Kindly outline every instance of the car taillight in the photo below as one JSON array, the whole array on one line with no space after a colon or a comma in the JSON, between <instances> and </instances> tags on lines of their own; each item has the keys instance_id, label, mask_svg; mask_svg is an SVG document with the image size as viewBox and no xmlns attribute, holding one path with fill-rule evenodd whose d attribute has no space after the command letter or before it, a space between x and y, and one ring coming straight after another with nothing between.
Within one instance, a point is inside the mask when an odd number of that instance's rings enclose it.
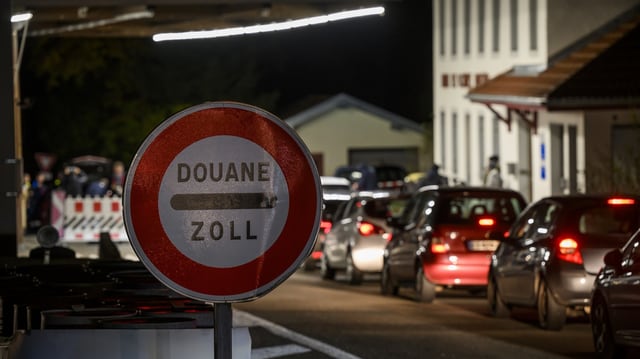
<instances>
[{"instance_id":1,"label":"car taillight","mask_svg":"<svg viewBox=\"0 0 640 359\"><path fill-rule=\"evenodd\" d=\"M358 224L358 230L360 235L365 236L374 235L374 234L378 235L382 235L386 234L386 231L382 228L376 225L369 222L363 221Z\"/></svg>"},{"instance_id":2,"label":"car taillight","mask_svg":"<svg viewBox=\"0 0 640 359\"><path fill-rule=\"evenodd\" d=\"M326 234L330 231L332 227L332 223L329 221L322 220L320 224L320 229Z\"/></svg>"},{"instance_id":3,"label":"car taillight","mask_svg":"<svg viewBox=\"0 0 640 359\"><path fill-rule=\"evenodd\" d=\"M635 200L630 198L611 198L606 202L610 205L631 205L635 203Z\"/></svg>"},{"instance_id":4,"label":"car taillight","mask_svg":"<svg viewBox=\"0 0 640 359\"><path fill-rule=\"evenodd\" d=\"M493 218L489 217L482 217L478 219L478 225L484 227L490 227L495 225L495 221Z\"/></svg>"},{"instance_id":5,"label":"car taillight","mask_svg":"<svg viewBox=\"0 0 640 359\"><path fill-rule=\"evenodd\" d=\"M433 237L431 241L430 248L431 252L435 254L440 254L449 252L449 244L445 243L443 239L439 237Z\"/></svg>"},{"instance_id":6,"label":"car taillight","mask_svg":"<svg viewBox=\"0 0 640 359\"><path fill-rule=\"evenodd\" d=\"M578 243L575 239L571 238L562 238L558 243L557 248L557 257L561 260L577 264L583 264L583 260Z\"/></svg>"}]
</instances>

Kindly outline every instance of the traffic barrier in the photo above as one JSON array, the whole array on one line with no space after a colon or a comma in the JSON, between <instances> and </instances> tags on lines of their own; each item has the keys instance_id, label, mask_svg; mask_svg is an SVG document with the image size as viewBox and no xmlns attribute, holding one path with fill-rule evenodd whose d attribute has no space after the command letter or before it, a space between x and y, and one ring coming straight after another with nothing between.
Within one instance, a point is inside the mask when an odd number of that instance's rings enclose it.
<instances>
[{"instance_id":1,"label":"traffic barrier","mask_svg":"<svg viewBox=\"0 0 640 359\"><path fill-rule=\"evenodd\" d=\"M81 241L92 242L96 242L100 240L100 233L109 233L110 238L114 241L129 241L124 226L122 207L122 199L119 197L82 197L64 196L64 191L55 191L62 192L62 196L58 193L54 193L52 197L52 214L55 214L56 218L60 217L58 213L62 213L62 220L57 220L51 224L59 231L61 240L77 242Z\"/></svg>"}]
</instances>

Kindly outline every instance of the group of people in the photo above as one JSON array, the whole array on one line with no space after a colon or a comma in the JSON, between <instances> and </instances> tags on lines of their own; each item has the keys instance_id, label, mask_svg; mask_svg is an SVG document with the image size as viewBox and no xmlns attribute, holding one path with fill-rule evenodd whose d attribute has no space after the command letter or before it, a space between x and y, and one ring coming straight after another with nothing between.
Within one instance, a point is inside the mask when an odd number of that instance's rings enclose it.
<instances>
[{"instance_id":1,"label":"group of people","mask_svg":"<svg viewBox=\"0 0 640 359\"><path fill-rule=\"evenodd\" d=\"M67 195L76 197L83 196L122 196L125 176L125 167L123 162L117 161L113 163L110 177L102 177L94 180L78 166L66 166L57 180L53 181L52 175L45 172L39 172L33 179L29 173L23 174L22 196L23 217L22 226L27 231L34 230L45 224L49 223L51 200L51 190L55 188L62 188Z\"/></svg>"},{"instance_id":2,"label":"group of people","mask_svg":"<svg viewBox=\"0 0 640 359\"><path fill-rule=\"evenodd\" d=\"M63 175L61 181L61 186L65 191L68 196L91 196L95 197L108 196L121 196L123 188L125 175L125 169L124 164L120 161L114 162L110 178L108 177L102 177L90 180L88 175L78 166L68 166L64 168Z\"/></svg>"},{"instance_id":3,"label":"group of people","mask_svg":"<svg viewBox=\"0 0 640 359\"><path fill-rule=\"evenodd\" d=\"M496 154L489 158L489 162L483 177L483 182L484 186L498 188L504 187L499 165L499 158ZM423 178L419 181L418 186L419 187L430 185L444 186L448 185L448 179L439 173L439 167L437 164L433 164L432 166Z\"/></svg>"}]
</instances>

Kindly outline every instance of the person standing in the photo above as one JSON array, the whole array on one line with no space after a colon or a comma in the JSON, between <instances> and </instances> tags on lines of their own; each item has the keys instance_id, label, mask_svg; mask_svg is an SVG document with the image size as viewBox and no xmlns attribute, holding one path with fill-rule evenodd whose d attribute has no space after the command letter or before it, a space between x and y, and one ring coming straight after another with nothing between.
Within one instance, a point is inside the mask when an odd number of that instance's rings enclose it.
<instances>
[{"instance_id":1,"label":"person standing","mask_svg":"<svg viewBox=\"0 0 640 359\"><path fill-rule=\"evenodd\" d=\"M496 155L494 155L489 158L489 164L484 177L484 185L489 187L502 188L503 183L500 171L499 162L499 157Z\"/></svg>"}]
</instances>

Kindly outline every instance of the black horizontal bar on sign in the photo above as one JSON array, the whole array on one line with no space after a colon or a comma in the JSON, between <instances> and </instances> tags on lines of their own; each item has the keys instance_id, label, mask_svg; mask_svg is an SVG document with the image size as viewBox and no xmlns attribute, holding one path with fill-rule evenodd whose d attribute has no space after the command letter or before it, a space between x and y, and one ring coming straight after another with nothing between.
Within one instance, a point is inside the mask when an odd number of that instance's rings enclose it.
<instances>
[{"instance_id":1,"label":"black horizontal bar on sign","mask_svg":"<svg viewBox=\"0 0 640 359\"><path fill-rule=\"evenodd\" d=\"M266 209L275 207L277 199L274 193L267 193L257 192L255 193L202 193L176 194L171 197L170 204L174 210L216 210L239 209Z\"/></svg>"}]
</instances>

